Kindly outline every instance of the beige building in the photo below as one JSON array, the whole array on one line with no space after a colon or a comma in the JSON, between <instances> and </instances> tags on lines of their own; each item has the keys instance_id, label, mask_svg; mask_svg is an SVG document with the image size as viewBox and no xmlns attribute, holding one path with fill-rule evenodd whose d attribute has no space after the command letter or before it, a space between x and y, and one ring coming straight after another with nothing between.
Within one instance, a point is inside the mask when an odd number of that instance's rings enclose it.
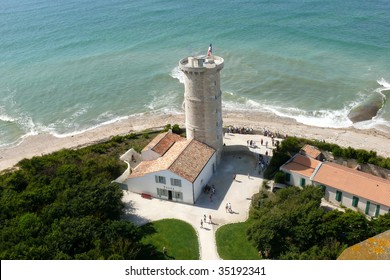
<instances>
[{"instance_id":1,"label":"beige building","mask_svg":"<svg viewBox=\"0 0 390 280\"><path fill-rule=\"evenodd\" d=\"M297 154L280 168L286 175L286 183L296 186L315 185L323 187L325 191L325 199L335 204L344 206L351 209L360 211L371 217L375 217L390 212L390 180L389 180L340 165L330 162L324 162L316 160L310 157Z\"/></svg>"}]
</instances>

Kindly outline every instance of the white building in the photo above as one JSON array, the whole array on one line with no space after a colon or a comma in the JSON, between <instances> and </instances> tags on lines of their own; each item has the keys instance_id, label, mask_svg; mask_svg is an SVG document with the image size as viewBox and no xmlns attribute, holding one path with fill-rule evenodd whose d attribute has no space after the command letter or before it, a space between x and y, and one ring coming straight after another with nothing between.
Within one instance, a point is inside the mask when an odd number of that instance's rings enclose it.
<instances>
[{"instance_id":1,"label":"white building","mask_svg":"<svg viewBox=\"0 0 390 280\"><path fill-rule=\"evenodd\" d=\"M315 159L299 154L297 154L279 168L285 173L285 178L286 184L294 186L304 186L313 184L312 177L316 169L316 168L320 166L321 162Z\"/></svg>"},{"instance_id":2,"label":"white building","mask_svg":"<svg viewBox=\"0 0 390 280\"><path fill-rule=\"evenodd\" d=\"M375 217L390 212L390 180L389 180L340 165L330 162L323 162L298 154L290 160L279 169L286 174L286 183L296 186L315 185L321 186L325 191L325 199L335 204L344 206L353 210L360 211L368 216Z\"/></svg>"},{"instance_id":3,"label":"white building","mask_svg":"<svg viewBox=\"0 0 390 280\"><path fill-rule=\"evenodd\" d=\"M216 165L216 154L214 149L194 139L186 139L170 132L157 135L142 151L142 162L132 170L129 176L125 182L128 186L128 190L143 195L191 204L195 204L204 187L210 179L215 171Z\"/></svg>"}]
</instances>

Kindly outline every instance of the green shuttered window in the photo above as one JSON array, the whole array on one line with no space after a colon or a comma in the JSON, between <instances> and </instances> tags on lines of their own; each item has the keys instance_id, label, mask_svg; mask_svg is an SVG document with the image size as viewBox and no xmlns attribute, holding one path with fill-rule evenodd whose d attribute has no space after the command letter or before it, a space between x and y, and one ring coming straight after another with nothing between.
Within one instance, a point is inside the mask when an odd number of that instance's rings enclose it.
<instances>
[{"instance_id":1,"label":"green shuttered window","mask_svg":"<svg viewBox=\"0 0 390 280\"><path fill-rule=\"evenodd\" d=\"M370 206L370 201L367 201L365 212L366 216L367 215L369 214Z\"/></svg>"},{"instance_id":2,"label":"green shuttered window","mask_svg":"<svg viewBox=\"0 0 390 280\"><path fill-rule=\"evenodd\" d=\"M342 192L340 191L336 191L336 199L335 197L336 201L341 202L342 198Z\"/></svg>"},{"instance_id":3,"label":"green shuttered window","mask_svg":"<svg viewBox=\"0 0 390 280\"><path fill-rule=\"evenodd\" d=\"M353 195L352 205L353 207L357 207L359 200L359 198L354 196Z\"/></svg>"},{"instance_id":4,"label":"green shuttered window","mask_svg":"<svg viewBox=\"0 0 390 280\"><path fill-rule=\"evenodd\" d=\"M375 217L378 217L379 215L380 207L379 203L376 207Z\"/></svg>"}]
</instances>

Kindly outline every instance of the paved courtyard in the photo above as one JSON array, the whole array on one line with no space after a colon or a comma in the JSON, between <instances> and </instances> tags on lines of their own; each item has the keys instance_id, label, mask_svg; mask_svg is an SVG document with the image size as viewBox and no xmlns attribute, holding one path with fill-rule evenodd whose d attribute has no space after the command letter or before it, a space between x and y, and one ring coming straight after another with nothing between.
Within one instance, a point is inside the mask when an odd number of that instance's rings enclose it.
<instances>
[{"instance_id":1,"label":"paved courtyard","mask_svg":"<svg viewBox=\"0 0 390 280\"><path fill-rule=\"evenodd\" d=\"M248 212L253 194L258 193L262 183L262 179L257 167L257 157L253 153L255 148L257 153L264 153L269 147L262 146L254 148L247 147L247 140L251 140L260 141L259 137L266 139L266 137L255 135L227 134L224 139L226 146L220 164L208 185L214 185L216 192L211 201L208 193L202 193L194 205L190 205L164 200L154 198L149 200L143 198L138 194L125 191L123 200L126 205L126 218L139 225L153 221L168 218L180 219L189 223L193 226L197 233L199 239L200 249L200 259L207 260L215 260L220 259L217 252L215 240L215 232L221 225L245 221L248 216ZM212 223L204 223L201 229L200 222L204 215L212 217ZM228 202L232 207L232 213L226 211L225 207ZM272 142L267 137L267 141ZM232 175L236 175L234 180Z\"/></svg>"}]
</instances>

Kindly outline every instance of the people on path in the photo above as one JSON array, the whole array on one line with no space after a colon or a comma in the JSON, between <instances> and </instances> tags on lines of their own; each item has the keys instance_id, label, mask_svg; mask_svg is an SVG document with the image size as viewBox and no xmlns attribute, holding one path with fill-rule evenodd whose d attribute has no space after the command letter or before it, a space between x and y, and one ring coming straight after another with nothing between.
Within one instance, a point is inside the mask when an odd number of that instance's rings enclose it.
<instances>
[{"instance_id":1,"label":"people on path","mask_svg":"<svg viewBox=\"0 0 390 280\"><path fill-rule=\"evenodd\" d=\"M228 210L230 214L232 211L231 204L232 203L228 202Z\"/></svg>"},{"instance_id":2,"label":"people on path","mask_svg":"<svg viewBox=\"0 0 390 280\"><path fill-rule=\"evenodd\" d=\"M203 228L203 220L201 218L201 228Z\"/></svg>"},{"instance_id":3,"label":"people on path","mask_svg":"<svg viewBox=\"0 0 390 280\"><path fill-rule=\"evenodd\" d=\"M211 214L210 216L209 214L209 224L212 224Z\"/></svg>"},{"instance_id":4,"label":"people on path","mask_svg":"<svg viewBox=\"0 0 390 280\"><path fill-rule=\"evenodd\" d=\"M203 219L205 223L206 221L206 215L204 213L204 218Z\"/></svg>"}]
</instances>

